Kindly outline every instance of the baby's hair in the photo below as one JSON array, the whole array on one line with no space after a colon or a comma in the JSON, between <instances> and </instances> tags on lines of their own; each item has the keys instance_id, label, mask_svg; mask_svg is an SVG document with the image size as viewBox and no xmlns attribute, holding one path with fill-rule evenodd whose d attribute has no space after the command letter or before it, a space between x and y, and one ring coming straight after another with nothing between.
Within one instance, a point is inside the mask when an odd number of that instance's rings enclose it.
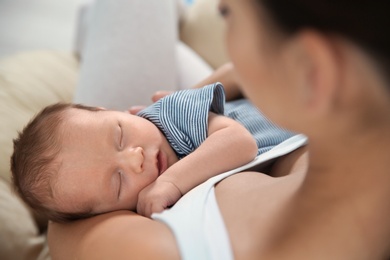
<instances>
[{"instance_id":1,"label":"baby's hair","mask_svg":"<svg viewBox=\"0 0 390 260\"><path fill-rule=\"evenodd\" d=\"M14 145L14 150L10 161L13 182L16 190L24 201L35 211L53 221L60 222L64 222L88 217L93 215L88 212L80 212L75 214L71 214L55 211L50 206L53 196L51 188L53 178L57 173L60 167L60 163L57 159L61 149L61 141L60 134L67 125L63 122L65 112L72 108L81 109L91 111L101 111L100 108L86 106L78 104L58 103L46 107L40 112L30 121L13 141Z\"/></svg>"}]
</instances>

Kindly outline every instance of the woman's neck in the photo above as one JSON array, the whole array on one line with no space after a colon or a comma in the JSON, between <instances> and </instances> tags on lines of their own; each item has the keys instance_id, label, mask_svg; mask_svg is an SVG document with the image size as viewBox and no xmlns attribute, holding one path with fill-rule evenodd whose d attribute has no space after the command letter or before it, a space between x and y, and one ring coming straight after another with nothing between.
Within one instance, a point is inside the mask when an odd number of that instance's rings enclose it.
<instances>
[{"instance_id":1,"label":"woman's neck","mask_svg":"<svg viewBox=\"0 0 390 260\"><path fill-rule=\"evenodd\" d=\"M367 185L369 181L378 182L385 179L389 181L382 184L390 186L390 119L388 124L382 124L381 127L372 128L366 131L346 131L344 135L338 135L338 138L333 135L328 135L328 139L322 136L321 140L309 137L309 143L308 147L309 153L309 160L308 177L314 179L328 176L339 180L352 178L356 179L361 177L364 178L363 186Z\"/></svg>"},{"instance_id":2,"label":"woman's neck","mask_svg":"<svg viewBox=\"0 0 390 260\"><path fill-rule=\"evenodd\" d=\"M315 205L340 212L350 220L349 225L353 226L358 230L356 234L364 245L365 243L369 249L380 253L389 246L387 242L390 237L390 222L388 218L390 214L390 204L388 200L390 196L390 128L386 126L360 135L346 134L338 139L332 138L319 142L309 140L309 163L308 172L300 190L300 199L306 205ZM322 210L320 214L326 214ZM344 227L346 231L349 227Z\"/></svg>"}]
</instances>

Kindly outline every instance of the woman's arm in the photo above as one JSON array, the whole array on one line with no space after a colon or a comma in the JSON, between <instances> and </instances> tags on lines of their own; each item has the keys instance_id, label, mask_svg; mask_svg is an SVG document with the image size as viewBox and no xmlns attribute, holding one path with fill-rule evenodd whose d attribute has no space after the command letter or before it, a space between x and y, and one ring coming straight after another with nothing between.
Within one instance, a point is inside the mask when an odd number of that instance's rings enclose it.
<instances>
[{"instance_id":1,"label":"woman's arm","mask_svg":"<svg viewBox=\"0 0 390 260\"><path fill-rule=\"evenodd\" d=\"M212 84L218 82L222 83L225 92L226 100L228 101L238 99L243 97L242 93L239 86L240 84L232 63L226 63L213 72L210 76L206 78L197 84L191 87L192 89L201 88L207 85ZM173 93L174 91L165 90L161 90L156 92L152 95L151 101L155 102L164 97ZM135 115L140 111L146 107L145 105L137 105L130 107L127 111L130 113Z\"/></svg>"},{"instance_id":2,"label":"woman's arm","mask_svg":"<svg viewBox=\"0 0 390 260\"><path fill-rule=\"evenodd\" d=\"M191 88L201 88L206 85L211 84L217 82L221 82L224 87L227 101L234 100L242 97L241 91L239 87L239 81L234 68L233 64L229 62L223 65L214 71L211 75L200 82Z\"/></svg>"},{"instance_id":3,"label":"woman's arm","mask_svg":"<svg viewBox=\"0 0 390 260\"><path fill-rule=\"evenodd\" d=\"M116 211L91 218L66 224L50 223L49 226L48 238L51 256L53 260L70 259L154 259L165 259L169 260L180 259L179 252L177 248L175 240L169 228L163 224L143 217L129 211Z\"/></svg>"},{"instance_id":4,"label":"woman's arm","mask_svg":"<svg viewBox=\"0 0 390 260\"><path fill-rule=\"evenodd\" d=\"M142 215L149 216L154 212L159 212L176 203L179 198L193 188L210 178L216 175L243 165L253 160L257 154L258 148L255 140L248 130L239 123L227 117L215 114L210 112L208 122L208 136L204 142L194 151L169 168L154 182L140 192L138 199L137 212Z\"/></svg>"}]
</instances>

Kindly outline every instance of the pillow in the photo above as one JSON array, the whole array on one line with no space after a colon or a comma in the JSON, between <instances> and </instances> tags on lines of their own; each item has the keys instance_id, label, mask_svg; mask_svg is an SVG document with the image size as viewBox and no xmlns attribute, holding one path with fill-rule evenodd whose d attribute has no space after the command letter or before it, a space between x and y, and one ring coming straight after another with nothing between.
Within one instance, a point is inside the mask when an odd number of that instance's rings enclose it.
<instances>
[{"instance_id":1,"label":"pillow","mask_svg":"<svg viewBox=\"0 0 390 260\"><path fill-rule=\"evenodd\" d=\"M17 137L17 131L21 130L33 116L44 107L55 102L71 102L77 78L78 62L72 54L52 51L38 51L18 54L0 61L0 181L0 259L50 259L45 235L39 235L39 229L44 229L48 220L36 217L35 221L28 208L13 191L10 186L11 176L9 165L10 156L13 150L13 138Z\"/></svg>"},{"instance_id":2,"label":"pillow","mask_svg":"<svg viewBox=\"0 0 390 260\"><path fill-rule=\"evenodd\" d=\"M16 195L11 188L9 183L0 178L0 255L0 259L4 260L25 259L50 259L47 245L45 235L40 235L37 227L30 213L27 208L20 199Z\"/></svg>"},{"instance_id":3,"label":"pillow","mask_svg":"<svg viewBox=\"0 0 390 260\"><path fill-rule=\"evenodd\" d=\"M224 38L224 23L218 12L218 0L197 0L188 8L180 26L180 36L181 40L194 50L207 62L215 69L228 61L228 57L225 49Z\"/></svg>"},{"instance_id":4,"label":"pillow","mask_svg":"<svg viewBox=\"0 0 390 260\"><path fill-rule=\"evenodd\" d=\"M38 51L18 54L0 61L0 164L0 176L9 182L11 177L9 160L13 150L13 144L12 140L17 136L17 131L21 131L34 114L35 114L47 105L58 102L71 102L77 78L78 63L75 57L69 53L63 53L52 51Z\"/></svg>"}]
</instances>

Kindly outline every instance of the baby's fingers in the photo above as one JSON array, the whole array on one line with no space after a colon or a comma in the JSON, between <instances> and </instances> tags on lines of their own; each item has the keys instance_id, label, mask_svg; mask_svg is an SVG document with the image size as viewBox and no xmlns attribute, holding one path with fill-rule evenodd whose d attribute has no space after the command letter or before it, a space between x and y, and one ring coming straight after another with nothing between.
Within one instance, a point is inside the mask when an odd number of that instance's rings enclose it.
<instances>
[{"instance_id":1,"label":"baby's fingers","mask_svg":"<svg viewBox=\"0 0 390 260\"><path fill-rule=\"evenodd\" d=\"M156 91L152 97L152 101L154 102L156 102L160 99L164 97L173 93L173 91L157 91L157 93Z\"/></svg>"},{"instance_id":2,"label":"baby's fingers","mask_svg":"<svg viewBox=\"0 0 390 260\"><path fill-rule=\"evenodd\" d=\"M133 106L131 107L126 111L133 115L136 115L137 113L147 107L145 106Z\"/></svg>"},{"instance_id":3,"label":"baby's fingers","mask_svg":"<svg viewBox=\"0 0 390 260\"><path fill-rule=\"evenodd\" d=\"M160 204L156 203L151 203L149 207L148 206L146 212L145 210L145 215L143 215L150 218L153 213L157 213L161 212L166 208Z\"/></svg>"},{"instance_id":4,"label":"baby's fingers","mask_svg":"<svg viewBox=\"0 0 390 260\"><path fill-rule=\"evenodd\" d=\"M150 218L153 213L157 213L162 211L165 209L161 204L157 203L150 202L148 203L138 203L137 206L137 213L146 217Z\"/></svg>"}]
</instances>

